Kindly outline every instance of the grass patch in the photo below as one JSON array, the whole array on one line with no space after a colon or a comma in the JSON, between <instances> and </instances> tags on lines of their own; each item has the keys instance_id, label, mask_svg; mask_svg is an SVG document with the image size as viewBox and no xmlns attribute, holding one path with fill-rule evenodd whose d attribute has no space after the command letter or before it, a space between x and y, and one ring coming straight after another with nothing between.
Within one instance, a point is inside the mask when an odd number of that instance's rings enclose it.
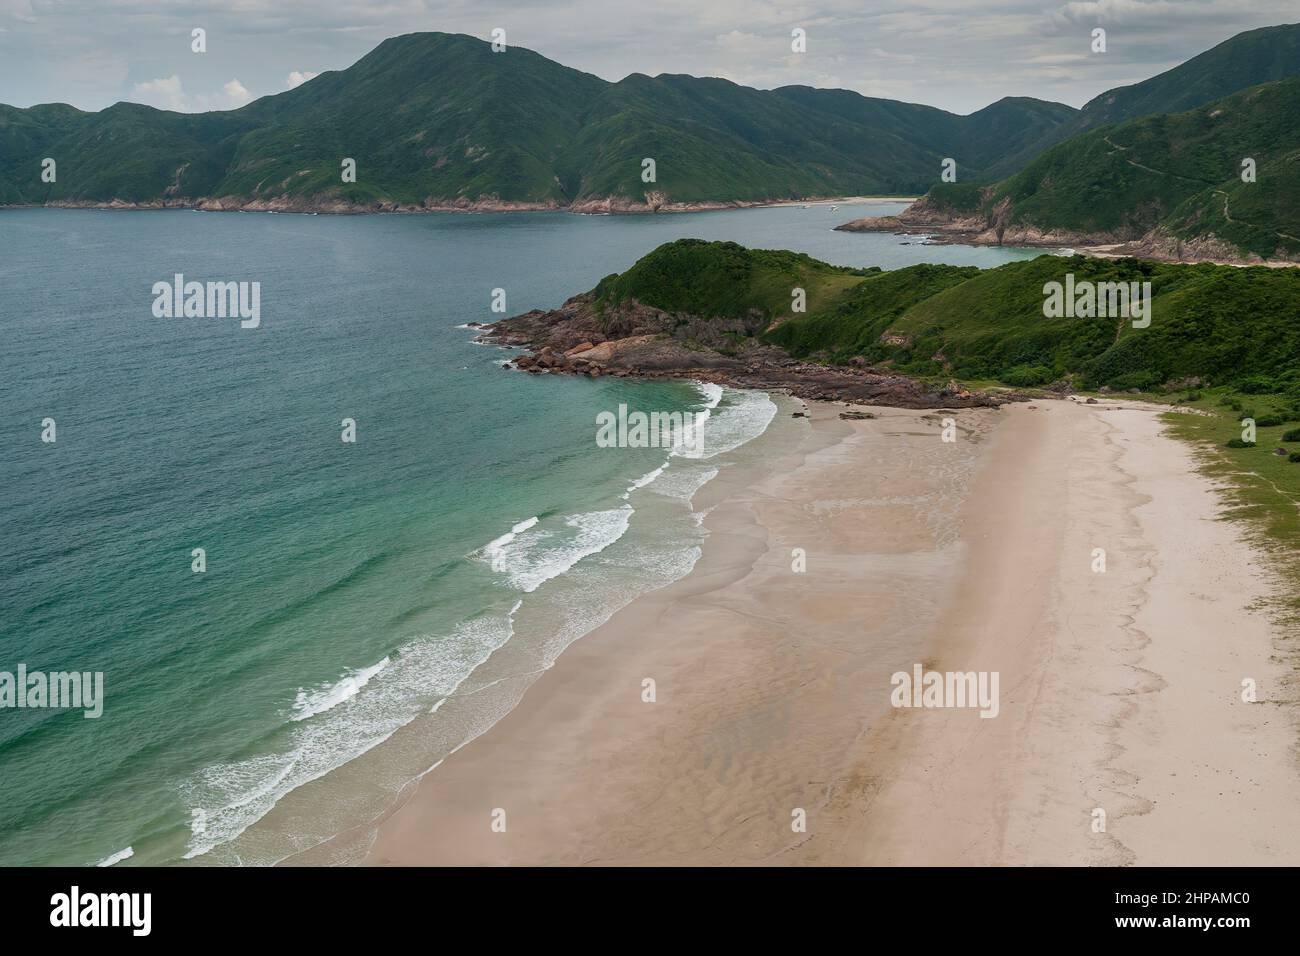
<instances>
[{"instance_id":1,"label":"grass patch","mask_svg":"<svg viewBox=\"0 0 1300 956\"><path fill-rule=\"evenodd\" d=\"M1174 437L1193 443L1200 472L1217 482L1224 505L1223 518L1242 523L1252 543L1270 555L1287 586L1274 595L1269 604L1285 625L1300 625L1300 452L1280 456L1274 452L1283 436L1276 427L1257 425L1257 443L1248 447L1228 447L1234 439L1241 443L1241 427L1235 414L1219 403L1221 395L1208 395L1190 406L1203 414L1171 412L1161 416ZM1251 396L1264 417L1285 417L1284 400L1279 396Z\"/></svg>"}]
</instances>

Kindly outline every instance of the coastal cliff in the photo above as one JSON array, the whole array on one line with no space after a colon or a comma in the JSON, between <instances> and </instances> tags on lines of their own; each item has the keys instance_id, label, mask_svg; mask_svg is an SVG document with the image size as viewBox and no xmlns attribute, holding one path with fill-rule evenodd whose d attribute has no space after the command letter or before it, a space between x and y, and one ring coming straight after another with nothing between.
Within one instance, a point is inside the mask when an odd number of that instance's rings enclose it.
<instances>
[{"instance_id":1,"label":"coastal cliff","mask_svg":"<svg viewBox=\"0 0 1300 956\"><path fill-rule=\"evenodd\" d=\"M558 310L533 311L483 327L480 341L530 350L509 364L527 373L650 378L689 378L742 388L777 389L805 399L885 405L919 409L946 407L995 407L1022 396L971 391L953 383L934 388L908 376L873 368L860 360L840 366L799 361L777 346L767 344L757 337L769 325L757 310L735 319L719 319L655 308L632 299L600 312L594 291L570 298Z\"/></svg>"}]
</instances>

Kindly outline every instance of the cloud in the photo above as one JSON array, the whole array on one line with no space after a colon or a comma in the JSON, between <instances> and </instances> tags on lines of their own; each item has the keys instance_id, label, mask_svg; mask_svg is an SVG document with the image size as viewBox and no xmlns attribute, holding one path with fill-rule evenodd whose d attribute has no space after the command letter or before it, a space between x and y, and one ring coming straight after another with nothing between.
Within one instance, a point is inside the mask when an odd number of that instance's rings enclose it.
<instances>
[{"instance_id":1,"label":"cloud","mask_svg":"<svg viewBox=\"0 0 1300 956\"><path fill-rule=\"evenodd\" d=\"M191 97L186 93L179 77L174 75L134 84L129 100L162 109L179 112L200 112L235 109L251 101L252 95L236 77L223 85L221 92L214 94L196 94Z\"/></svg>"},{"instance_id":2,"label":"cloud","mask_svg":"<svg viewBox=\"0 0 1300 956\"><path fill-rule=\"evenodd\" d=\"M1086 53L1061 53L1059 54L1043 54L1030 57L1022 62L1034 64L1057 65L1087 62L1091 57Z\"/></svg>"},{"instance_id":3,"label":"cloud","mask_svg":"<svg viewBox=\"0 0 1300 956\"><path fill-rule=\"evenodd\" d=\"M22 22L29 23L35 23L36 19L32 5L31 0L0 0L0 15L5 15Z\"/></svg>"},{"instance_id":4,"label":"cloud","mask_svg":"<svg viewBox=\"0 0 1300 956\"><path fill-rule=\"evenodd\" d=\"M738 54L746 56L759 56L766 52L770 54L774 48L778 51L782 50L783 46L775 46L772 38L760 36L755 34L733 29L729 32L717 35L715 41L720 49L730 54Z\"/></svg>"},{"instance_id":5,"label":"cloud","mask_svg":"<svg viewBox=\"0 0 1300 956\"><path fill-rule=\"evenodd\" d=\"M507 28L512 46L527 48L562 64L616 81L632 72L723 76L758 87L822 83L968 112L1006 95L1035 95L1077 105L1134 77L1151 76L1244 30L1296 20L1297 0L924 0L660 0L556 0L548 5L529 0L236 0L206 5L200 19L191 0L0 0L0 101L22 106L59 100L93 110L127 98L179 109L230 109L248 100L237 90L222 89L234 75L251 95L296 88L319 71L346 69L388 37L429 29L485 37L494 25ZM191 54L189 31L198 24L208 30L208 54ZM1090 54L1090 31L1099 25L1108 29L1107 55ZM790 31L797 26L807 30L807 53L792 55Z\"/></svg>"},{"instance_id":6,"label":"cloud","mask_svg":"<svg viewBox=\"0 0 1300 956\"><path fill-rule=\"evenodd\" d=\"M247 89L240 83L238 79L233 79L224 85L223 91L227 98L236 106L242 106L252 99L251 95Z\"/></svg>"},{"instance_id":7,"label":"cloud","mask_svg":"<svg viewBox=\"0 0 1300 956\"><path fill-rule=\"evenodd\" d=\"M181 81L176 74L169 76L135 84L130 95L130 101L166 110L187 111L188 104Z\"/></svg>"},{"instance_id":8,"label":"cloud","mask_svg":"<svg viewBox=\"0 0 1300 956\"><path fill-rule=\"evenodd\" d=\"M1058 19L1074 22L1101 23L1122 23L1126 21L1143 21L1191 12L1201 12L1191 10L1198 5L1193 3L1174 4L1164 0L1083 0L1083 2L1070 2L1065 4L1057 14ZM1206 5L1200 5L1204 11Z\"/></svg>"},{"instance_id":9,"label":"cloud","mask_svg":"<svg viewBox=\"0 0 1300 956\"><path fill-rule=\"evenodd\" d=\"M909 54L903 54L893 53L877 47L869 51L873 56L898 62L905 63L912 63L916 62L916 56Z\"/></svg>"}]
</instances>

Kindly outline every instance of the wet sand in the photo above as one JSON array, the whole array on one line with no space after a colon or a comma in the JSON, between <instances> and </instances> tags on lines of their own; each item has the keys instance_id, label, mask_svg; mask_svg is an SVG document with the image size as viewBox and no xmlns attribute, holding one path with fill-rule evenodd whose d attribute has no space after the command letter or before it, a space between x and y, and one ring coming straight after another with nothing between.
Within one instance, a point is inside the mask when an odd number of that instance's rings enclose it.
<instances>
[{"instance_id":1,"label":"wet sand","mask_svg":"<svg viewBox=\"0 0 1300 956\"><path fill-rule=\"evenodd\" d=\"M840 421L840 406L812 406L783 459L717 487L703 557L687 578L638 599L570 648L502 720L429 773L379 828L365 862L373 864L1210 864L1300 862L1300 804L1293 681L1280 651L1287 637L1250 606L1274 584L1235 524L1218 521L1214 488L1194 471L1190 448L1162 435L1153 410L1046 402L955 413L956 442L940 439L945 413L872 408L875 420ZM986 720L974 709L892 708L890 676L919 662L934 670L999 672L999 714ZM1242 679L1256 680L1259 703L1241 701ZM1105 550L1106 571L1093 571L1097 547Z\"/></svg>"}]
</instances>

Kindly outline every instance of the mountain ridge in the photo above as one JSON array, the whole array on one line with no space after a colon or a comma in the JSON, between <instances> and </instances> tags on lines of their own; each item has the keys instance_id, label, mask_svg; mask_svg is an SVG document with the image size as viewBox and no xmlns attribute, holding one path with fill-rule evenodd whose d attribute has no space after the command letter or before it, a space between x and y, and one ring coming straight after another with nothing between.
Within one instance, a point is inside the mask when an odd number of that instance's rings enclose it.
<instances>
[{"instance_id":1,"label":"mountain ridge","mask_svg":"<svg viewBox=\"0 0 1300 956\"><path fill-rule=\"evenodd\" d=\"M461 34L415 33L387 39L345 70L328 71L291 90L264 96L236 110L184 115L123 102L92 114L61 104L0 108L0 204L178 206L346 211L464 208L567 208L583 211L642 211L857 195L917 195L939 177L941 159L953 154L972 174L993 161L1007 144L1022 145L1075 114L1071 107L1030 98L1006 98L965 117L932 107L796 85L761 91L713 77L632 74L615 83L564 66L519 46L497 55L487 42ZM47 155L59 162L56 182L40 181L40 162ZM339 166L345 157L357 160L357 182L343 183ZM655 182L641 182L644 158L655 159Z\"/></svg>"},{"instance_id":2,"label":"mountain ridge","mask_svg":"<svg viewBox=\"0 0 1300 956\"><path fill-rule=\"evenodd\" d=\"M897 217L859 219L836 228L848 231L929 231L963 242L982 244L1097 246L1107 252L1177 260L1300 261L1300 75L1243 90L1184 113L1154 115L1092 130L1047 150L1014 176L993 185L948 184L935 187Z\"/></svg>"},{"instance_id":3,"label":"mountain ridge","mask_svg":"<svg viewBox=\"0 0 1300 956\"><path fill-rule=\"evenodd\" d=\"M1300 73L1300 24L1283 24L1241 32L1170 69L1142 81L1107 90L1085 103L1072 119L989 167L989 180L1002 180L1019 171L1038 155L1061 142L1103 126L1157 114L1186 112L1244 89Z\"/></svg>"}]
</instances>

